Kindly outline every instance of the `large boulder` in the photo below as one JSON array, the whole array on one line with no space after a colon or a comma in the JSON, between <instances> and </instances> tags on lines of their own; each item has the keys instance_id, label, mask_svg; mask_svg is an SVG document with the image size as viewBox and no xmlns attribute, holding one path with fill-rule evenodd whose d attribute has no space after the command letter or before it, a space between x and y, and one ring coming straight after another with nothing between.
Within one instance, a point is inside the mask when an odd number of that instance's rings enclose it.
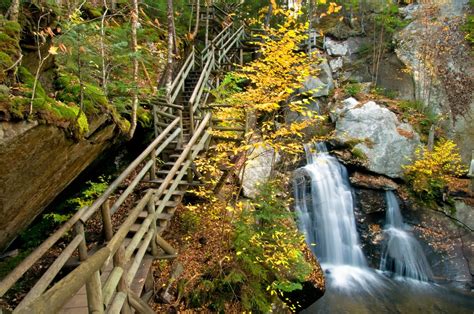
<instances>
[{"instance_id":1,"label":"large boulder","mask_svg":"<svg viewBox=\"0 0 474 314\"><path fill-rule=\"evenodd\" d=\"M336 122L336 140L350 145L367 156L366 164L368 169L373 172L395 178L399 178L403 175L403 170L402 166L408 163L410 157L412 157L416 149L421 143L418 135L409 124L400 122L395 114L389 110L371 101L362 104L353 98L350 98L342 102L342 107L337 109L333 117Z\"/></svg>"},{"instance_id":2,"label":"large boulder","mask_svg":"<svg viewBox=\"0 0 474 314\"><path fill-rule=\"evenodd\" d=\"M325 36L324 47L330 56L349 56L358 52L365 41L365 40L359 37L351 37L346 40L342 41L335 40Z\"/></svg>"},{"instance_id":3,"label":"large boulder","mask_svg":"<svg viewBox=\"0 0 474 314\"><path fill-rule=\"evenodd\" d=\"M112 143L115 136L115 126L104 117L90 122L90 131L83 140L75 141L67 137L64 131L55 126L39 124L35 122L0 122L0 168L2 172L0 179L0 237L0 252L26 227L41 213L44 208Z\"/></svg>"},{"instance_id":4,"label":"large boulder","mask_svg":"<svg viewBox=\"0 0 474 314\"><path fill-rule=\"evenodd\" d=\"M331 90L334 89L334 83L332 75L332 71L327 61L323 60L322 62L317 65L318 72L317 76L311 76L307 78L303 84L303 87L298 91L301 93L307 92L311 92L313 97L319 97L328 96Z\"/></svg>"},{"instance_id":5,"label":"large boulder","mask_svg":"<svg viewBox=\"0 0 474 314\"><path fill-rule=\"evenodd\" d=\"M259 185L263 183L269 179L274 165L278 157L275 153L274 149L269 147L257 146L250 154L246 164L241 175L243 195L248 198L255 198L258 193L258 189Z\"/></svg>"}]
</instances>

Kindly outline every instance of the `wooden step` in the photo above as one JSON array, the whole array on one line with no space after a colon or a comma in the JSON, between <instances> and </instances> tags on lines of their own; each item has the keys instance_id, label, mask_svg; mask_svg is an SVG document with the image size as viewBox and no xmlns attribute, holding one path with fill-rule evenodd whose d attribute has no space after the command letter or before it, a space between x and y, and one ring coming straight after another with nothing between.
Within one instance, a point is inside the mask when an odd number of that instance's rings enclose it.
<instances>
[{"instance_id":1,"label":"wooden step","mask_svg":"<svg viewBox=\"0 0 474 314\"><path fill-rule=\"evenodd\" d=\"M145 254L136 274L130 286L131 291L133 291L136 295L141 296L144 291L143 290L147 281L148 277L152 274L150 273L152 264L154 259L153 256L149 255L150 254Z\"/></svg>"}]
</instances>

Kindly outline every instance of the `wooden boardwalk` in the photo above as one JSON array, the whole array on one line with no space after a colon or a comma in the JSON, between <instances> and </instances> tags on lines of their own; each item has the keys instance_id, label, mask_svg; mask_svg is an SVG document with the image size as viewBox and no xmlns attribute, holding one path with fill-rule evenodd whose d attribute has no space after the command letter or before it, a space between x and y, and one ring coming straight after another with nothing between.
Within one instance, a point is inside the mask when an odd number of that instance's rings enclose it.
<instances>
[{"instance_id":1,"label":"wooden boardwalk","mask_svg":"<svg viewBox=\"0 0 474 314\"><path fill-rule=\"evenodd\" d=\"M222 27L200 54L192 49L176 76L166 97L157 97L152 100L156 138L127 168L92 205L82 208L58 230L45 241L0 282L0 297L4 296L27 271L67 234L72 234L71 240L15 309L13 313L131 313L135 311L141 313L154 313L141 296L150 296L150 278L152 261L177 257L177 251L161 237L188 187L200 183L193 180L198 176L192 167L194 159L208 147L211 140L212 113L206 105L212 88L218 87L219 81L218 75L230 70L232 64L242 63L241 43L245 35L243 26L234 24L230 16L214 5L211 16L207 19L225 19L227 23L217 22L214 27ZM85 228L92 217L99 217L105 240L104 245L95 251L88 251L87 238ZM117 228L112 225L112 217L133 194L138 200L128 212L124 221ZM79 265L60 280L55 279L73 255L79 257ZM137 173L124 190L120 188L132 173ZM149 187L143 192L143 186Z\"/></svg>"}]
</instances>

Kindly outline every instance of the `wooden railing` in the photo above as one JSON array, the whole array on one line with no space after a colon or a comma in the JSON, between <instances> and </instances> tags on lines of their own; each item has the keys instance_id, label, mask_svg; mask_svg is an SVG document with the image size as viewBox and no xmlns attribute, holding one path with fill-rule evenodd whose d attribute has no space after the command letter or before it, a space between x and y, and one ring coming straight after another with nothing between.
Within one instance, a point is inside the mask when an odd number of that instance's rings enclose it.
<instances>
[{"instance_id":1,"label":"wooden railing","mask_svg":"<svg viewBox=\"0 0 474 314\"><path fill-rule=\"evenodd\" d=\"M103 194L90 205L81 209L37 248L0 282L0 297L4 296L32 266L36 263L56 244L68 234L73 233L73 237L54 261L16 308L14 312L21 313L55 313L85 285L89 312L103 313L105 308L112 313L124 312L129 313L133 307L137 312L152 313L149 307L130 290L130 285L149 246L155 257L159 246L167 253L173 254L160 237L157 228L157 219L177 188L182 179L188 172L194 159L208 145L210 137L211 112L204 113L203 103L207 102L213 73L232 48L236 46L244 34L243 26L235 30L233 23L216 36L209 46L204 49L199 58L202 65L201 73L188 104L190 119L191 138L169 172L157 189L149 189L128 214L126 219L115 233L111 217L124 203L129 196L135 193L138 185L148 176L151 180L156 179L157 158L172 142L183 143L183 124L182 111L185 106L174 103L184 87L188 75L198 62L194 48L173 81L165 106L179 110L177 114L171 110L166 115L174 119L138 157L109 186ZM98 212L98 219L103 230L107 244L92 255L88 251L84 225ZM65 265L77 251L80 265L48 289ZM141 212L146 209L148 215L127 245L124 240ZM119 188L131 174L139 171L123 192L118 193ZM110 268L107 278L101 278L101 271ZM114 194L114 202L110 204L109 199ZM157 119L156 108L153 115Z\"/></svg>"},{"instance_id":2,"label":"wooden railing","mask_svg":"<svg viewBox=\"0 0 474 314\"><path fill-rule=\"evenodd\" d=\"M199 127L158 189L149 189L132 210L116 232L112 229L111 214L119 208L127 196L131 194L140 180L153 169L155 157L182 131L178 128L170 135L171 131L179 122L179 117L127 168L91 206L82 208L64 225L44 242L0 283L0 296L4 295L32 265L42 257L55 243L74 227L75 236L17 307L14 312L23 313L53 313L58 311L82 286L86 285L89 312L103 313L105 307L112 313L118 313L123 307L131 306L138 310L145 305L130 291L130 285L142 261L148 247L152 246L152 254L157 255L156 246L161 240L156 228L158 216L177 188L179 183L198 154L203 150L210 135L207 128L212 114L208 113ZM103 224L105 230L107 245L91 256L88 256L84 227L85 222L101 208ZM108 198L131 172L146 159L150 159L126 189L110 207L107 201ZM58 273L77 248L81 264L68 275L46 291ZM132 226L141 212L147 209L148 215L130 242L126 245L124 241ZM106 269L112 262L113 266L107 278L100 278L100 270ZM129 306L125 302L127 298L132 301ZM170 136L164 140L166 135Z\"/></svg>"}]
</instances>

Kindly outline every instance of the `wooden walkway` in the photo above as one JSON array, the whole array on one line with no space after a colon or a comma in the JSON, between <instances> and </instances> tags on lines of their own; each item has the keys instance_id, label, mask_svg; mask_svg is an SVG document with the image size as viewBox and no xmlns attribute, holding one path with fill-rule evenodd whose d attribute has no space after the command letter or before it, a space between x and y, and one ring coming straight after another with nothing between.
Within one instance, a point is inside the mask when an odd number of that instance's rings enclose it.
<instances>
[{"instance_id":1,"label":"wooden walkway","mask_svg":"<svg viewBox=\"0 0 474 314\"><path fill-rule=\"evenodd\" d=\"M92 205L82 208L58 230L46 240L8 275L0 283L0 297L4 296L27 271L67 234L72 234L71 240L16 308L13 313L133 313L154 313L145 301L151 294L150 270L153 260L175 258L178 252L161 237L188 187L200 183L193 181L196 176L192 166L194 159L209 146L211 140L212 114L206 106L210 90L219 85L219 75L230 69L232 64L242 62L241 43L245 35L243 26L234 24L230 16L214 5L212 19L225 19L226 25L200 53L193 48L176 76L166 97L152 99L156 138L127 168ZM100 222L105 238L104 245L89 252L85 228L92 217ZM124 221L117 227L112 224L112 218L131 196L138 196L138 200L128 212ZM79 258L79 265L61 279L56 279L74 255ZM122 192L120 188L132 173L138 173ZM222 21L215 25L223 25ZM149 187L143 191L143 186Z\"/></svg>"}]
</instances>

